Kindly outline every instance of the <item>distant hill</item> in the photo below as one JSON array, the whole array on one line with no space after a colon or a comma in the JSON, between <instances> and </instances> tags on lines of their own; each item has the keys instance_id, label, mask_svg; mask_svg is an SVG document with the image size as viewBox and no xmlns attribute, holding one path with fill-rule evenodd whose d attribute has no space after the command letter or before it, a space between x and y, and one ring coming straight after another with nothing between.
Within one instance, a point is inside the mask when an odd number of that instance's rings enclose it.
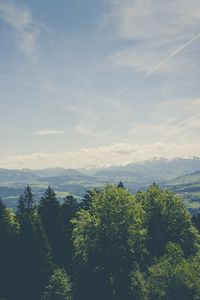
<instances>
[{"instance_id":1,"label":"distant hill","mask_svg":"<svg viewBox=\"0 0 200 300\"><path fill-rule=\"evenodd\" d=\"M77 170L57 168L48 168L50 169L34 170L26 169L18 170L14 170L0 169L0 197L6 202L8 206L16 207L20 194L22 193L26 185L30 185L37 198L38 199L47 187L50 185L54 188L57 193L58 197L63 198L67 193L71 193L79 197L81 197L85 193L86 189L83 184L88 180L88 176L82 174Z\"/></svg>"},{"instance_id":2,"label":"distant hill","mask_svg":"<svg viewBox=\"0 0 200 300\"><path fill-rule=\"evenodd\" d=\"M187 206L192 210L196 210L200 208L200 170L198 171L175 178L167 182L165 182L163 186L173 191L180 196L185 199Z\"/></svg>"},{"instance_id":3,"label":"distant hill","mask_svg":"<svg viewBox=\"0 0 200 300\"><path fill-rule=\"evenodd\" d=\"M87 190L96 187L100 187L108 183L116 184L121 180L129 190L133 193L140 189L144 189L150 184L155 182L163 187L167 187L183 197L190 206L199 207L200 193L200 157L192 157L190 158L176 158L172 159L158 158L135 163L131 163L125 166L109 166L98 168L83 169L79 170L59 168L50 168L39 170L24 169L20 170L14 170L0 169L0 197L11 206L15 207L20 194L25 186L29 184L36 195L38 199L49 184L55 191L59 198L63 198L68 192L78 197L82 197Z\"/></svg>"},{"instance_id":4,"label":"distant hill","mask_svg":"<svg viewBox=\"0 0 200 300\"><path fill-rule=\"evenodd\" d=\"M24 169L26 170L14 170L2 169L1 167L0 172L0 184L10 182L18 182L16 183L31 181L36 180L40 177L38 175L33 172L35 171Z\"/></svg>"},{"instance_id":5,"label":"distant hill","mask_svg":"<svg viewBox=\"0 0 200 300\"><path fill-rule=\"evenodd\" d=\"M168 182L167 181L167 185L172 186L184 186L186 187L188 185L192 186L196 185L200 185L200 170L198 171L194 171L196 172L191 173L181 176L178 177L173 179Z\"/></svg>"}]
</instances>

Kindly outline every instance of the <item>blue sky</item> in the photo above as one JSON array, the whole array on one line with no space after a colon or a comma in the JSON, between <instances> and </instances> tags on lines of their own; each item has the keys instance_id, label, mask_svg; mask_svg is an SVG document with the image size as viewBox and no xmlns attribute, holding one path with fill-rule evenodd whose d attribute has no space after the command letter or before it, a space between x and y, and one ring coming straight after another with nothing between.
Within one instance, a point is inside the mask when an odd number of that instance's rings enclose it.
<instances>
[{"instance_id":1,"label":"blue sky","mask_svg":"<svg viewBox=\"0 0 200 300\"><path fill-rule=\"evenodd\" d=\"M38 168L59 166L74 168L108 164L122 164L154 157L199 156L200 150L200 88L199 84L200 72L200 0L147 0L60 0L56 1L42 0L13 1L7 0L0 0L0 135L1 139L0 156L0 167L11 168Z\"/></svg>"}]
</instances>

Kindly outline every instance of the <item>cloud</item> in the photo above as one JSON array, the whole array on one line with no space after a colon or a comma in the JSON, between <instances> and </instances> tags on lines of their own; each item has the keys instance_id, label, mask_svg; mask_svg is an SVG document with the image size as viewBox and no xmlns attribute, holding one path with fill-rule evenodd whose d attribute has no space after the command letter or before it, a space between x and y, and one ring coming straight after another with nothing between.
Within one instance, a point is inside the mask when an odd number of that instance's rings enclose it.
<instances>
[{"instance_id":1,"label":"cloud","mask_svg":"<svg viewBox=\"0 0 200 300\"><path fill-rule=\"evenodd\" d=\"M94 132L94 131L87 127L81 124L80 124L76 126L75 126L74 130L79 134L85 136L98 136L98 134Z\"/></svg>"},{"instance_id":2,"label":"cloud","mask_svg":"<svg viewBox=\"0 0 200 300\"><path fill-rule=\"evenodd\" d=\"M101 144L104 142L121 143L128 143L133 142L137 144L143 143L146 144L151 144L156 141L159 141L166 144L169 143L183 142L187 143L200 142L197 135L200 128L200 101L196 98L167 98L166 100L158 101L146 105L146 110L142 105L141 110L134 106L135 111L134 114L130 108L132 115L124 117L121 123L122 117L116 120L112 118L112 127L110 124L102 129L102 124L82 123L74 127L75 132L82 137L94 138L98 139Z\"/></svg>"},{"instance_id":3,"label":"cloud","mask_svg":"<svg viewBox=\"0 0 200 300\"><path fill-rule=\"evenodd\" d=\"M170 41L177 40L177 35L180 39L184 36L185 38L195 35L195 30L197 30L196 34L198 33L199 15L199 10L200 5L198 0L189 1L187 0L168 0L170 1L154 0L115 0L110 2L111 12L109 16L109 21L114 22L117 35L122 39L130 39L139 41L144 40L154 41L157 40L157 43L163 43L163 41Z\"/></svg>"},{"instance_id":4,"label":"cloud","mask_svg":"<svg viewBox=\"0 0 200 300\"><path fill-rule=\"evenodd\" d=\"M35 133L35 135L42 136L56 135L60 135L65 134L65 131L57 130L47 129L43 129L45 130L41 130Z\"/></svg>"},{"instance_id":5,"label":"cloud","mask_svg":"<svg viewBox=\"0 0 200 300\"><path fill-rule=\"evenodd\" d=\"M146 119L144 118L140 121L136 121L132 123L127 131L128 133L127 140L143 141L150 142L157 140L166 143L173 143L178 141L191 142L191 144L194 140L199 143L200 141L197 135L200 129L200 103L199 99L189 98L181 99L169 99L165 101L161 101L158 103L152 104L152 109Z\"/></svg>"},{"instance_id":6,"label":"cloud","mask_svg":"<svg viewBox=\"0 0 200 300\"><path fill-rule=\"evenodd\" d=\"M167 1L157 0L117 0L115 1L110 1L110 12L106 17L108 21L103 20L104 30L110 30L107 28L112 28L116 39L123 41L130 40L129 47L126 47L122 50L113 52L106 60L105 65L110 66L131 68L138 72L145 73L144 78L154 73L175 73L188 67L197 69L199 68L198 57L197 40L200 36L199 27L200 29L200 14L199 16L200 5L199 0L187 1L171 0ZM176 54L176 60L173 59Z\"/></svg>"},{"instance_id":7,"label":"cloud","mask_svg":"<svg viewBox=\"0 0 200 300\"><path fill-rule=\"evenodd\" d=\"M37 39L39 34L39 30L38 26L34 23L33 17L30 11L26 8L20 5L18 5L10 1L6 1L2 0L0 2L0 18L1 18L13 29L18 46L24 53L28 55L33 53L35 50L37 46Z\"/></svg>"},{"instance_id":8,"label":"cloud","mask_svg":"<svg viewBox=\"0 0 200 300\"><path fill-rule=\"evenodd\" d=\"M176 134L185 133L187 131L193 130L196 129L200 130L200 114L196 114L193 116L191 116L185 119L179 123L175 126L174 130Z\"/></svg>"},{"instance_id":9,"label":"cloud","mask_svg":"<svg viewBox=\"0 0 200 300\"><path fill-rule=\"evenodd\" d=\"M156 156L161 157L174 158L172 157L199 156L200 150L200 145L193 143L162 143L159 142L155 143L132 144L120 143L104 147L88 148L83 148L77 151L51 154L49 153L36 153L32 154L8 157L0 160L0 167L7 168L39 168L54 167L79 168L92 166L113 165L122 165L151 158Z\"/></svg>"},{"instance_id":10,"label":"cloud","mask_svg":"<svg viewBox=\"0 0 200 300\"><path fill-rule=\"evenodd\" d=\"M111 137L111 133L107 132L100 132L96 130L94 130L91 128L89 128L89 127L82 124L78 124L80 125L77 125L74 129L79 135L91 137L104 138L109 139Z\"/></svg>"}]
</instances>

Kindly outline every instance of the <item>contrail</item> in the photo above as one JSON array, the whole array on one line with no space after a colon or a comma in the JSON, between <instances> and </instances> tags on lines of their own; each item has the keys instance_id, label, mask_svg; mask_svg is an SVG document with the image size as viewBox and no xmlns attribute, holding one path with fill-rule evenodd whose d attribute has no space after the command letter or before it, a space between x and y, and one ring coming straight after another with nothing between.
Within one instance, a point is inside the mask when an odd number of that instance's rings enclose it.
<instances>
[{"instance_id":1,"label":"contrail","mask_svg":"<svg viewBox=\"0 0 200 300\"><path fill-rule=\"evenodd\" d=\"M158 64L153 67L153 68L140 78L135 82L139 82L151 75L153 73L169 60L174 56L190 45L190 44L199 38L200 38L200 34L199 34L195 36L183 45L177 49L169 55L163 60Z\"/></svg>"},{"instance_id":2,"label":"contrail","mask_svg":"<svg viewBox=\"0 0 200 300\"><path fill-rule=\"evenodd\" d=\"M121 89L121 90L116 93L116 96L119 96L125 92L129 87L130 86L125 86L125 87Z\"/></svg>"},{"instance_id":3,"label":"contrail","mask_svg":"<svg viewBox=\"0 0 200 300\"><path fill-rule=\"evenodd\" d=\"M181 51L187 47L192 43L198 39L200 38L200 32L199 34L195 36L184 44L177 49L169 55L159 63L156 65L150 70L141 77L134 83L137 83L143 81L144 79L148 77L161 67L164 64L168 61L174 56L181 52ZM118 92L117 95L118 96L124 93L129 87L127 86Z\"/></svg>"}]
</instances>

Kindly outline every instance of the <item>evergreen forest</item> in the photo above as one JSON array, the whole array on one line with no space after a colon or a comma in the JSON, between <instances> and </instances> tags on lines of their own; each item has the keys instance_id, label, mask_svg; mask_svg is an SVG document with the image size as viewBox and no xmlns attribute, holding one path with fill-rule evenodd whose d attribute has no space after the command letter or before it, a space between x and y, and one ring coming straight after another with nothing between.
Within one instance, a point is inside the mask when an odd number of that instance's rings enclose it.
<instances>
[{"instance_id":1,"label":"evergreen forest","mask_svg":"<svg viewBox=\"0 0 200 300\"><path fill-rule=\"evenodd\" d=\"M196 300L200 298L200 215L192 216L186 208L182 199L176 196L170 191L159 188L155 183L148 187L146 191L139 191L133 196L121 182L117 185L107 185L101 188L88 191L81 201L70 195L66 196L62 201L58 201L54 190L49 186L37 203L29 185L25 188L24 193L20 196L16 210L6 207L4 202L0 200L0 300L165 300Z\"/></svg>"}]
</instances>

